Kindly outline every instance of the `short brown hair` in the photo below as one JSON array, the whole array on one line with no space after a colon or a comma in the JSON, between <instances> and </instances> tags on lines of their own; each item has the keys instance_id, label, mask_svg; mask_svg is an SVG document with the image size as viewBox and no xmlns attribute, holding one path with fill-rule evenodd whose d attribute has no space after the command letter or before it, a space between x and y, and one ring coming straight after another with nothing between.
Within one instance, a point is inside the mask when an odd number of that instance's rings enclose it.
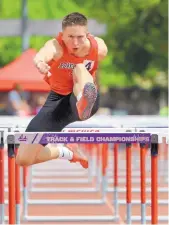
<instances>
[{"instance_id":1,"label":"short brown hair","mask_svg":"<svg viewBox=\"0 0 169 225\"><path fill-rule=\"evenodd\" d=\"M87 25L87 19L84 15L77 12L73 12L75 13L67 14L69 15L65 16L62 22L62 29L64 29L68 26L78 25L85 26Z\"/></svg>"}]
</instances>

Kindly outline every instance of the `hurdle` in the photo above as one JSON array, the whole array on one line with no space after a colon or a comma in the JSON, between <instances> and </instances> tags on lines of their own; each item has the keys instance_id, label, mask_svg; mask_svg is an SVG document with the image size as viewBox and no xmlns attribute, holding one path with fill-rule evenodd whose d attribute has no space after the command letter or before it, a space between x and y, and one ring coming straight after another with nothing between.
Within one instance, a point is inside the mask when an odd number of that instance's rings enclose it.
<instances>
[{"instance_id":1,"label":"hurdle","mask_svg":"<svg viewBox=\"0 0 169 225\"><path fill-rule=\"evenodd\" d=\"M89 179L85 178L86 179L82 178L79 178L79 177L83 175L81 174L86 175L86 171L85 174L83 170L83 173L76 174L78 178L76 179L72 180L74 181L67 179L57 180L53 181L52 179L48 179L48 180L44 182L46 183L50 183L48 184L55 182L53 183L57 183L55 184L61 183L65 184L74 183L87 184L91 182L91 179L90 179L92 175L91 175L90 171L88 171L89 177ZM23 126L21 127L18 126L16 127L11 128L11 132L25 132L25 128L27 128ZM34 179L34 182L32 183L39 184L43 184L43 180L41 179ZM39 173L35 173L34 170L34 168L31 168L31 173L32 177L34 175L39 175ZM88 191L91 191L92 192L96 190L92 189L88 189ZM68 172L71 174L73 174L74 177L74 171L70 172L72 173ZM61 177L63 173L59 172L60 174ZM45 175L45 173L42 174ZM31 190L34 191L34 190L35 189ZM37 191L36 188L35 191ZM32 187L32 184L31 185Z\"/></svg>"},{"instance_id":2,"label":"hurdle","mask_svg":"<svg viewBox=\"0 0 169 225\"><path fill-rule=\"evenodd\" d=\"M49 135L63 136L67 135L68 137L76 139L80 136L81 137L90 138L103 137L126 137L130 138L137 137L141 137L143 138L145 143L151 143L151 149L152 171L152 175L151 179L152 183L152 188L155 189L151 194L152 194L151 202L153 198L152 211L151 219L150 217L142 218L143 214L142 212L141 219L143 222L145 219L149 221L151 220L152 224L156 224L159 219L162 220L166 219L162 217L158 217L157 211L158 207L157 196L157 163L156 163L158 152L158 138L157 140L158 135L154 134L152 135L149 133L139 133L135 132L137 133L117 133L107 134L109 133L89 134L91 135L85 133L81 134L73 133L72 134L68 133L67 134L59 133L50 134L44 133L46 134L41 134L42 142L46 140L43 138L45 138L49 141L51 136ZM58 217L60 216L52 217L49 218L44 216L44 217L35 217L27 216L25 219L29 221L60 221L58 222L65 221L115 221L119 219L117 217L111 216L107 215L109 216L78 216ZM130 208L131 199L130 197L131 189L131 185L132 184L128 183L127 188L127 201L128 205L127 212L127 218L126 220L128 224L132 220ZM8 150L12 148L14 149L14 144L19 142L18 141L18 137L19 138L21 134L17 133L13 135L11 134L8 135L7 140L8 146ZM130 145L132 141L131 142L131 138L127 146L128 156L127 156L130 162ZM30 141L30 133L24 133L23 135ZM130 179L131 171L129 168L128 175L129 181L130 183ZM111 143L110 141L106 140L106 143ZM9 204L11 204L11 199L9 199ZM116 138L116 143L120 143L120 141L118 142ZM24 142L27 143L27 141Z\"/></svg>"},{"instance_id":3,"label":"hurdle","mask_svg":"<svg viewBox=\"0 0 169 225\"><path fill-rule=\"evenodd\" d=\"M167 148L168 136L169 129L165 127L166 128L154 128L156 127L149 128L143 127L145 128L140 127L139 129L139 127L135 127L135 131L140 132L157 133L158 133L158 143L161 144L162 144L163 138L167 139L166 140L165 143L166 147L165 152L167 152ZM168 188L164 188L166 187L162 188L159 188L159 192L168 193ZM133 188L133 191L136 192L140 192L140 189L138 188ZM114 190L114 188L108 188L107 192L113 192ZM125 189L120 187L119 192L124 193L125 191ZM151 192L151 188L146 188L146 192ZM167 199L166 201L165 199L162 203L167 205L168 203ZM164 171L163 171L158 175L163 175ZM115 155L115 150L117 149L114 149L114 153ZM118 156L114 157L114 159L118 158L116 157ZM114 171L116 171L116 168L114 168ZM115 163L116 165L117 167L117 162ZM133 170L132 174L132 176L134 172ZM139 180L136 181L139 183ZM160 132L160 133L157 132L161 131ZM115 147L118 148L118 146ZM147 181L149 181L148 179ZM141 149L141 146L140 147Z\"/></svg>"},{"instance_id":4,"label":"hurdle","mask_svg":"<svg viewBox=\"0 0 169 225\"><path fill-rule=\"evenodd\" d=\"M91 127L95 127L99 129L103 125L97 122L100 121L104 119L104 126L102 127L112 127L111 124L116 127L124 127L122 128L129 127L135 127L137 124L137 127L144 127L148 125L148 126L155 127L165 127L168 121L166 118L162 118L158 116L127 116L127 120L125 119L126 117L112 116L114 117L108 116L104 116L96 115L96 116L92 118L87 121L79 122L74 123L67 126L66 129L70 132L75 128L80 128L83 130L91 130ZM13 123L12 125L24 129L29 122L29 120L33 117L29 118L24 118L12 117L14 118ZM10 117L3 117L3 121L7 121L6 122L10 121ZM163 167L167 166L165 165L167 164L162 164ZM34 173L34 168L36 167L33 167L33 169L32 173ZM75 172L73 170L72 173L74 173L74 177L75 176ZM108 182L113 182L113 180L109 180ZM125 179L121 182L125 183ZM63 172L59 171L60 175L61 174ZM73 167L72 166L72 171L73 169ZM38 174L37 171L36 174ZM39 182L38 179L37 182ZM80 173L79 174L81 177ZM166 181L167 183L167 178ZM138 182L140 181L135 181ZM90 190L93 191L95 190Z\"/></svg>"},{"instance_id":5,"label":"hurdle","mask_svg":"<svg viewBox=\"0 0 169 225\"><path fill-rule=\"evenodd\" d=\"M31 186L29 190L33 192L49 192L47 191L56 192L76 192L80 193L89 192L98 192L100 189L100 183L102 182L104 187L107 181L107 177L103 176L103 181L101 181L100 167L97 167L96 176L98 178L96 187L80 188L54 188L56 189L50 188L47 189L43 188L36 188L32 187L34 183L35 184L52 183L58 184L63 183L63 184L76 183L76 184L79 183L83 184L92 182L92 176L90 172L89 173L88 179L82 179L78 178L78 179L79 180L75 179L73 181L72 183L72 179L68 179L56 180L48 179L44 181L45 180L39 179L34 179L34 180L31 184ZM115 130L121 132L125 132L126 130L126 129L108 128L100 128L100 131L105 132L109 132L110 130L111 129L112 131ZM96 200L90 200L84 201L84 204L87 202L88 205L90 201L91 203ZM104 203L104 200L100 200L102 201L96 201L96 204L100 204ZM34 173L31 169L32 176L38 174L40 173ZM24 128L18 129L19 131L24 132ZM16 130L17 129L12 129L11 131L15 132ZM63 132L64 132L68 129L66 127ZM99 130L94 128L93 131L95 130L97 131ZM60 200L58 204L62 204L60 202ZM106 189L104 188L105 191L104 192L105 194ZM90 161L94 161L93 159ZM34 202L30 202L33 203L34 205ZM45 175L45 173L42 174ZM125 182L125 181L126 180L122 181ZM65 204L65 202L62 203ZM71 203L72 202L68 203L71 204ZM68 173L69 175L69 170ZM51 175L51 172L50 173ZM104 173L105 175L105 172Z\"/></svg>"},{"instance_id":6,"label":"hurdle","mask_svg":"<svg viewBox=\"0 0 169 225\"><path fill-rule=\"evenodd\" d=\"M77 189L69 188L56 188L52 190L51 188L49 191L58 192L69 192L67 191L72 192L97 192L98 190L98 188L96 187L90 187L86 189L82 188L75 188ZM30 187L29 190L29 191L36 192L45 192L45 189L35 188ZM11 131L16 132L20 131L24 132L25 128L21 127L23 128L12 128ZM24 191L24 196L27 196L27 188L24 184L23 193ZM95 204L99 203L97 204L101 204L104 202L101 200L95 202L97 203ZM72 181L70 180L65 180L65 182L63 182L63 179L62 181L63 183L68 183ZM61 183L61 181L59 182L60 181L55 181L55 183ZM83 183L83 179L82 182L80 182L78 178L78 183L79 183ZM41 184L42 182L43 184L43 181L39 180ZM87 201L87 203L90 202L92 203L92 201ZM4 181L7 183L7 180ZM51 180L53 182L51 179L49 182L49 184ZM23 201L26 202L25 200ZM79 202L75 203L76 204ZM28 204L23 204L26 205ZM25 199L25 197L23 198ZM64 205L64 202L63 203Z\"/></svg>"},{"instance_id":7,"label":"hurdle","mask_svg":"<svg viewBox=\"0 0 169 225\"><path fill-rule=\"evenodd\" d=\"M11 224L15 221L17 225L18 223L19 225L20 217L20 190L21 192L20 183L20 169L18 165L15 165L15 152L16 148L13 152L13 147L11 150L11 145L6 145L5 137L7 136L7 133L11 131L13 127L9 124L2 124L0 128L0 141L1 139L0 146L0 178L1 176L0 183L0 198L1 202L0 207L0 224L4 224L7 219L5 215L5 204L7 204L8 204L8 206L8 210L10 215L9 220L9 224ZM7 151L8 155L8 171L13 171L15 175L15 179L14 180L12 174L8 174L8 188L5 188L5 170L4 172L5 165L4 160L5 162L5 147L9 150ZM8 197L9 199L13 199L12 204L7 203L9 202L5 200L5 192L8 192ZM9 187L10 185L11 189L9 191ZM16 215L13 213L15 210ZM15 219L15 217L16 218L16 222ZM15 197L15 202L14 200Z\"/></svg>"},{"instance_id":8,"label":"hurdle","mask_svg":"<svg viewBox=\"0 0 169 225\"><path fill-rule=\"evenodd\" d=\"M92 220L96 220L97 222L97 218L98 218L98 220L98 222L100 218L101 221L104 220L104 216L101 218L98 217L96 218L92 217L88 217L88 219L92 221ZM45 221L51 221L49 220L55 221L55 218L57 222L60 218L62 222L62 219L64 218L58 217L57 216L58 220L56 218L52 217L50 218L52 219L48 218L46 219L50 219ZM132 221L136 221L140 220L140 217L134 217L136 216L132 217ZM159 217L159 220L162 221L166 221L166 218L164 217ZM140 204L140 202L138 201L132 201L132 204ZM145 204L151 204L151 201L149 200L145 202L147 203ZM123 201L117 203L122 204L126 204L126 202L125 201L121 202ZM163 203L161 200L157 202L160 204L164 204ZM123 191L122 189L118 188L118 192ZM145 218L148 220L146 221L150 221L150 217ZM109 215L108 217L111 221L112 217L111 216L111 219ZM32 217L30 218L35 219L34 221L36 221L36 220L37 219ZM75 221L76 221L76 217L77 219L78 222L78 218L76 216ZM80 216L79 220L79 222L81 218ZM70 220L67 220L67 218L65 219L68 221ZM87 220L87 218L85 219ZM147 188L146 189L147 191ZM69 219L69 216L68 218Z\"/></svg>"},{"instance_id":9,"label":"hurdle","mask_svg":"<svg viewBox=\"0 0 169 225\"><path fill-rule=\"evenodd\" d=\"M5 143L4 138L6 134L7 136L7 132L10 132L11 130L12 125L8 123L9 124L1 124L0 127L0 178L1 176L0 181L0 224L2 224L4 223L5 213L5 204L4 193L5 189L4 187L5 183L5 179L4 175L5 177L4 164L4 141Z\"/></svg>"},{"instance_id":10,"label":"hurdle","mask_svg":"<svg viewBox=\"0 0 169 225\"><path fill-rule=\"evenodd\" d=\"M106 162L105 161L104 159L103 162L97 162L101 164L97 167L96 178L97 176L97 182L96 187L74 188L36 188L32 187L30 190L30 191L35 192L60 192L72 192L70 193L76 192L80 193L91 192L98 192L100 189L100 183L104 184L102 186L103 196L102 200L93 200L95 199L90 200L86 200L84 201L80 200L80 204L91 204L95 203L98 204L102 204L105 202L104 197L106 193L107 189L107 183L110 183L107 176L107 171L105 171L105 169L106 165L105 164L101 170L101 165L102 165ZM45 183L66 183L73 183L73 182L71 182L71 179L61 180L54 180L54 181L51 179L44 180L40 179L36 179L33 183L34 184ZM99 129L95 128L91 130L93 131L100 132L108 132L112 131L121 132L126 132L126 127L125 129L109 128L101 128ZM53 204L67 204L65 203L72 204L79 204L79 201L74 201L70 200L72 201L54 201ZM29 201L28 199L29 204L40 204L35 202L38 202L36 201ZM80 178L78 182L74 182L75 183L83 183L83 179L82 181ZM104 158L105 157L106 157L106 152L102 154ZM64 132L66 132L67 128L66 129L65 127ZM134 129L129 129L132 131L134 131ZM81 129L77 129L80 131L81 131ZM103 173L105 175L102 177ZM43 204L42 200L41 203ZM102 149L103 151L105 150L103 149ZM76 179L73 180L76 181ZM91 178L90 181L92 181ZM125 182L125 180L122 181ZM48 201L51 202L51 201L52 200Z\"/></svg>"}]
</instances>

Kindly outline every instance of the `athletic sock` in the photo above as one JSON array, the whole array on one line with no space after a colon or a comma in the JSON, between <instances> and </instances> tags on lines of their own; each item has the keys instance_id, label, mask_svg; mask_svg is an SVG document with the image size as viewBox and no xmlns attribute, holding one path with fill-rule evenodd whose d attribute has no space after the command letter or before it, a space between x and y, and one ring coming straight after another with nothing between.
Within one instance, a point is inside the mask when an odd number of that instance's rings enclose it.
<instances>
[{"instance_id":1,"label":"athletic sock","mask_svg":"<svg viewBox=\"0 0 169 225\"><path fill-rule=\"evenodd\" d=\"M80 92L77 97L77 101L79 101L80 100L82 96L82 92Z\"/></svg>"},{"instance_id":2,"label":"athletic sock","mask_svg":"<svg viewBox=\"0 0 169 225\"><path fill-rule=\"evenodd\" d=\"M60 159L64 159L71 160L73 157L73 152L68 149L69 148L62 146L60 146L58 147L59 151L59 157Z\"/></svg>"}]
</instances>

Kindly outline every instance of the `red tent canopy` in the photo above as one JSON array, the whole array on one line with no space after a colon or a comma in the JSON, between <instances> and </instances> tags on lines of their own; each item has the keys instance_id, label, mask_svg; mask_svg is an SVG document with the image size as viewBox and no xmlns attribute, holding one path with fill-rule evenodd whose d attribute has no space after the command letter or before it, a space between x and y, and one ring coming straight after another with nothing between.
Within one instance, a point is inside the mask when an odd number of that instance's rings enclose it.
<instances>
[{"instance_id":1,"label":"red tent canopy","mask_svg":"<svg viewBox=\"0 0 169 225\"><path fill-rule=\"evenodd\" d=\"M24 91L43 91L45 92L50 90L49 86L43 79L43 74L39 73L35 66L33 62L33 59L36 53L37 52L33 49L28 49L30 50L24 51L22 55L6 66L0 69L0 91L8 91L12 89L14 84L20 84Z\"/></svg>"}]
</instances>

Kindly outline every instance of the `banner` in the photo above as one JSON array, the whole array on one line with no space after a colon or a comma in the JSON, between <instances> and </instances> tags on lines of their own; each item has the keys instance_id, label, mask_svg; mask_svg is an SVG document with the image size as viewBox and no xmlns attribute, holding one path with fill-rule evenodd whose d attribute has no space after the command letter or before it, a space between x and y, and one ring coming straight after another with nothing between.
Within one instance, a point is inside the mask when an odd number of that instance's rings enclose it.
<instances>
[{"instance_id":1,"label":"banner","mask_svg":"<svg viewBox=\"0 0 169 225\"><path fill-rule=\"evenodd\" d=\"M71 143L150 143L151 139L151 134L149 133L65 133L60 132L58 133L15 133L15 143L25 143L29 144L34 143L46 144L51 143L66 143L64 144Z\"/></svg>"}]
</instances>

